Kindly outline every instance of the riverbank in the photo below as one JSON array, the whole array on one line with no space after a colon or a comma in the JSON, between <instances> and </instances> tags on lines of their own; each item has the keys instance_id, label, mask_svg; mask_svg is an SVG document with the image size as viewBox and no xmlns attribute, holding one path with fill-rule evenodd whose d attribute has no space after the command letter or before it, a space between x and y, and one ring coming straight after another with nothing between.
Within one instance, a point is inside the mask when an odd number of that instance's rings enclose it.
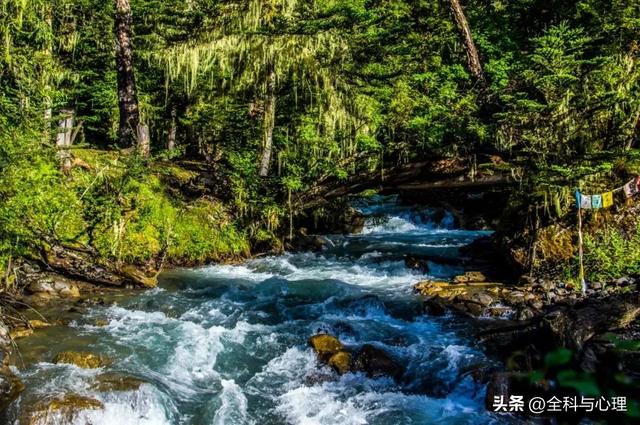
<instances>
[{"instance_id":1,"label":"riverbank","mask_svg":"<svg viewBox=\"0 0 640 425\"><path fill-rule=\"evenodd\" d=\"M475 336L487 352L501 359L505 366L504 370L481 375L488 385L486 402L489 409L495 408L494 397L504 397L507 401L511 395L522 395L529 399L533 397L553 397L600 396L615 394L628 398L630 417L637 417L640 400L636 397L640 364L638 340L640 333L640 278L625 277L601 283L591 283L585 295L569 284L539 280L525 281L517 285L507 285L485 281L482 274L472 272L456 278L450 282L425 281L415 284L415 291L423 297L425 313L434 316L450 314L472 318L479 330ZM603 419L602 412L583 413L586 417ZM526 415L539 415L525 407Z\"/></svg>"}]
</instances>

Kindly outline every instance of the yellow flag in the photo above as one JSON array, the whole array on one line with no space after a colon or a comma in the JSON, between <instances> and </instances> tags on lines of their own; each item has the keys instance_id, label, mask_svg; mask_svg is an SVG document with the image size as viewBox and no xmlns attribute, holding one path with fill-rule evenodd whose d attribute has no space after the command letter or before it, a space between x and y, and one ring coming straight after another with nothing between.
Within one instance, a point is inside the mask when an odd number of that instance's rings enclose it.
<instances>
[{"instance_id":1,"label":"yellow flag","mask_svg":"<svg viewBox=\"0 0 640 425\"><path fill-rule=\"evenodd\" d=\"M603 208L608 208L612 206L614 202L613 197L613 192L607 192L602 195L602 204Z\"/></svg>"}]
</instances>

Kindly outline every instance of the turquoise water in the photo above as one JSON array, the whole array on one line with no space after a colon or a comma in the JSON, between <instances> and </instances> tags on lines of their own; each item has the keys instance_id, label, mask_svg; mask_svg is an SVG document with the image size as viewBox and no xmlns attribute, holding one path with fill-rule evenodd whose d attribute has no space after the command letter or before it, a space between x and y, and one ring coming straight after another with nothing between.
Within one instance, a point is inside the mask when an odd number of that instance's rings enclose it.
<instances>
[{"instance_id":1,"label":"turquoise water","mask_svg":"<svg viewBox=\"0 0 640 425\"><path fill-rule=\"evenodd\" d=\"M408 253L428 253L456 257L459 248L486 233L455 230L451 217L394 205L394 199L380 199L358 205L370 217L362 235L327 237L327 249L318 253L299 253L255 259L238 266L217 265L191 270L173 270L162 275L159 288L119 300L117 304L91 307L67 327L48 329L29 339L28 346L38 347L36 358L18 372L28 387L11 409L9 421L13 422L37 400L56 393L75 393L102 401L105 409L80 411L71 418L49 416L44 423L117 424L480 424L498 421L484 410L484 389L464 373L476 366L490 362L472 342L469 324L454 316L435 319L421 314L420 302L412 292L412 285L428 276L406 268L402 256ZM368 342L388 352L405 370L398 383L389 378L368 379L363 373L340 376L319 364L306 339L319 332L330 332L354 349ZM49 363L56 353L66 350L90 351L111 357L113 363L101 369L83 370L74 366ZM146 382L136 390L103 393L94 388L96 377L107 372L136 377ZM430 264L430 277L446 277L462 271L455 268ZM107 326L95 326L96 320L107 320Z\"/></svg>"}]
</instances>

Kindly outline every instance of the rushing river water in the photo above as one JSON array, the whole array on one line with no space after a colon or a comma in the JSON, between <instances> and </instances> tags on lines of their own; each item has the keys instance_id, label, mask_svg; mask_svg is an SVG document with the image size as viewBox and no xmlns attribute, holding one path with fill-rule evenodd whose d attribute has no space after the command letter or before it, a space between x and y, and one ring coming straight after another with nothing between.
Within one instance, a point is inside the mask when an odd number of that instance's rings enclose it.
<instances>
[{"instance_id":1,"label":"rushing river water","mask_svg":"<svg viewBox=\"0 0 640 425\"><path fill-rule=\"evenodd\" d=\"M392 198L364 204L359 207L370 217L362 235L327 237L328 248L320 253L300 253L254 259L242 265L217 265L191 270L177 270L163 274L159 288L120 299L116 305L91 307L67 327L56 327L41 331L21 344L26 364L18 371L27 388L10 410L10 421L14 422L38 400L59 393L71 393L99 400L105 408L81 411L72 418L76 424L374 424L476 424L498 422L484 410L484 389L464 373L479 364L489 362L468 334L468 324L455 317L434 318L423 315L411 285L428 277L405 266L403 256L409 253L456 257L458 249L484 233L453 229L453 218L395 205ZM367 342L387 351L405 369L398 383L389 378L368 379L364 374L337 375L319 363L306 340L318 332L332 333L353 349ZM113 362L100 369L81 369L75 366L49 363L56 354L65 350L88 351L108 356ZM106 373L135 377L145 382L137 390L101 392L94 382ZM431 263L430 277L447 277L463 271ZM45 423L66 423L67 418L49 416Z\"/></svg>"}]
</instances>

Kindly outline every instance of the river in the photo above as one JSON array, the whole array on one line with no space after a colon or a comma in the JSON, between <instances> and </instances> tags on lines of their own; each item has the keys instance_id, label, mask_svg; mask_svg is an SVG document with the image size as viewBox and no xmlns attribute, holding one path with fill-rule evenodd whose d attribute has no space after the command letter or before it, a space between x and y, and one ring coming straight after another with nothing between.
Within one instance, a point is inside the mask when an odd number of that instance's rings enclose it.
<instances>
[{"instance_id":1,"label":"river","mask_svg":"<svg viewBox=\"0 0 640 425\"><path fill-rule=\"evenodd\" d=\"M9 421L17 423L37 400L59 393L73 393L101 401L103 408L77 411L72 418L50 414L44 423L137 424L467 424L497 423L499 419L484 410L484 388L474 382L467 372L480 364L491 362L473 342L468 322L453 316L435 318L423 315L411 285L428 277L447 278L463 271L454 267L430 264L428 276L405 266L404 254L433 254L456 257L460 247L487 233L455 229L451 215L397 205L394 198L374 198L357 205L369 217L362 235L326 236L328 248L318 253L294 253L253 259L241 265L216 265L195 269L164 272L158 288L118 298L116 303L92 306L76 316L69 326L58 326L37 332L19 345L24 357L17 371L27 388L9 410ZM405 371L397 382L390 378L369 379L363 374L336 375L327 367L320 364L306 340L320 331L338 336L347 346L356 348L367 342L387 351ZM64 350L89 351L110 357L110 364L95 370L50 362L56 354ZM106 374L134 377L144 382L136 389L102 392L94 383Z\"/></svg>"}]
</instances>

